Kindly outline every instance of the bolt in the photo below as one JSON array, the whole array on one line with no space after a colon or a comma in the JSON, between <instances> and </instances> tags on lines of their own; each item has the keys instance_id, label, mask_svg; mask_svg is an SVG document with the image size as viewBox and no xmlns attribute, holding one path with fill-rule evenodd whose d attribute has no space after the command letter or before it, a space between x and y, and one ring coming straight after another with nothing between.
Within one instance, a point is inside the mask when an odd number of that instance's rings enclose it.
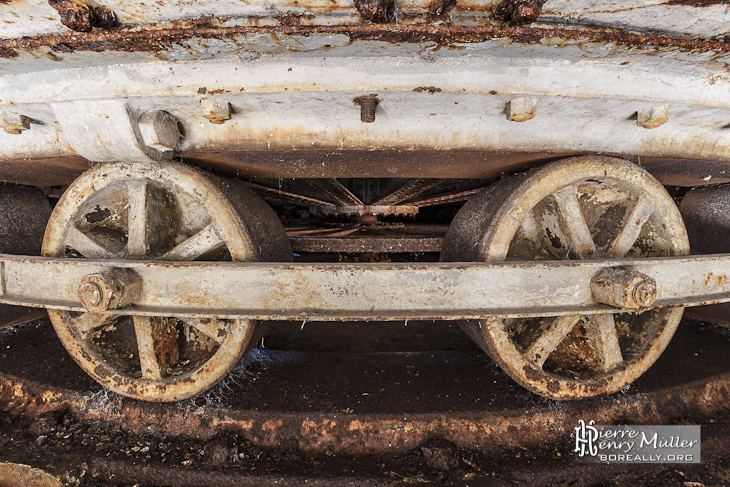
<instances>
[{"instance_id":1,"label":"bolt","mask_svg":"<svg viewBox=\"0 0 730 487\"><path fill-rule=\"evenodd\" d=\"M89 32L95 27L110 29L117 25L116 15L109 8L88 3L82 0L49 0L49 5L58 11L61 17L61 23L72 30L80 32Z\"/></svg>"},{"instance_id":2,"label":"bolt","mask_svg":"<svg viewBox=\"0 0 730 487\"><path fill-rule=\"evenodd\" d=\"M137 273L129 269L112 269L100 273L83 276L78 291L78 299L88 312L104 312L134 303L142 296L142 280Z\"/></svg>"},{"instance_id":3,"label":"bolt","mask_svg":"<svg viewBox=\"0 0 730 487\"><path fill-rule=\"evenodd\" d=\"M606 304L619 308L638 310L651 306L656 301L656 280L642 273L623 267L602 269L590 282L591 289L595 302Z\"/></svg>"},{"instance_id":4,"label":"bolt","mask_svg":"<svg viewBox=\"0 0 730 487\"><path fill-rule=\"evenodd\" d=\"M362 123L371 123L375 121L376 108L380 101L380 100L376 94L369 94L371 95L366 95L355 98L354 102L359 105L361 109L360 116Z\"/></svg>"},{"instance_id":5,"label":"bolt","mask_svg":"<svg viewBox=\"0 0 730 487\"><path fill-rule=\"evenodd\" d=\"M102 297L102 289L96 282L86 281L88 282L83 282L79 288L78 295L82 305L86 308L92 308L97 306L101 303Z\"/></svg>"},{"instance_id":6,"label":"bolt","mask_svg":"<svg viewBox=\"0 0 730 487\"><path fill-rule=\"evenodd\" d=\"M524 24L534 22L539 16L546 0L504 0L493 8L493 14L494 18L501 21L510 21L514 24Z\"/></svg>"},{"instance_id":7,"label":"bolt","mask_svg":"<svg viewBox=\"0 0 730 487\"><path fill-rule=\"evenodd\" d=\"M659 106L644 108L636 112L637 118L637 125L644 128L649 129L659 127L668 121L669 109L669 105L662 105Z\"/></svg>"},{"instance_id":8,"label":"bolt","mask_svg":"<svg viewBox=\"0 0 730 487\"><path fill-rule=\"evenodd\" d=\"M138 123L139 132L145 145L150 148L163 152L173 151L180 139L181 135L177 119L168 112L160 110L155 110L144 113Z\"/></svg>"},{"instance_id":9,"label":"bolt","mask_svg":"<svg viewBox=\"0 0 730 487\"><path fill-rule=\"evenodd\" d=\"M395 0L355 0L355 6L363 18L373 23L388 23L395 22Z\"/></svg>"},{"instance_id":10,"label":"bolt","mask_svg":"<svg viewBox=\"0 0 730 487\"><path fill-rule=\"evenodd\" d=\"M522 97L520 98L516 98L507 103L505 110L508 120L518 122L523 122L532 119L537 114L537 99L530 97Z\"/></svg>"},{"instance_id":11,"label":"bolt","mask_svg":"<svg viewBox=\"0 0 730 487\"><path fill-rule=\"evenodd\" d=\"M6 133L16 135L21 134L23 130L27 130L30 129L30 120L28 117L12 112L2 111L0 114L0 126Z\"/></svg>"},{"instance_id":12,"label":"bolt","mask_svg":"<svg viewBox=\"0 0 730 487\"><path fill-rule=\"evenodd\" d=\"M635 285L632 292L632 296L635 303L641 307L649 307L655 302L657 290L656 285L653 279L649 280L643 280Z\"/></svg>"}]
</instances>

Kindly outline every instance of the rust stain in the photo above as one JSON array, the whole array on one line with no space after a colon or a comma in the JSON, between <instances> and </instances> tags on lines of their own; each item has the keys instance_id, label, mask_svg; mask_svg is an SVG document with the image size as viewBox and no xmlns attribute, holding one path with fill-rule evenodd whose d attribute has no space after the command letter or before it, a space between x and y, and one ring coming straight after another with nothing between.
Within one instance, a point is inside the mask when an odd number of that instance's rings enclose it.
<instances>
[{"instance_id":1,"label":"rust stain","mask_svg":"<svg viewBox=\"0 0 730 487\"><path fill-rule=\"evenodd\" d=\"M312 14L298 14L291 12L281 13L273 17L283 26L292 26L299 25L303 19L312 20L316 17Z\"/></svg>"},{"instance_id":2,"label":"rust stain","mask_svg":"<svg viewBox=\"0 0 730 487\"><path fill-rule=\"evenodd\" d=\"M436 92L440 92L443 90L441 88L430 86L426 86L428 87L418 87L413 89L412 91L417 93L424 92L431 94L438 93Z\"/></svg>"},{"instance_id":3,"label":"rust stain","mask_svg":"<svg viewBox=\"0 0 730 487\"><path fill-rule=\"evenodd\" d=\"M679 5L699 7L707 7L715 5L725 5L730 4L730 0L671 0L666 3L668 5Z\"/></svg>"},{"instance_id":4,"label":"rust stain","mask_svg":"<svg viewBox=\"0 0 730 487\"><path fill-rule=\"evenodd\" d=\"M118 24L114 12L106 7L88 4L81 0L49 0L49 5L58 11L61 17L61 23L65 26L75 31L82 32L90 32L94 28L112 29Z\"/></svg>"},{"instance_id":5,"label":"rust stain","mask_svg":"<svg viewBox=\"0 0 730 487\"><path fill-rule=\"evenodd\" d=\"M605 28L566 29L508 25L490 25L475 27L444 25L381 25L372 24L353 26L274 26L252 27L202 27L155 29L136 31L119 29L105 32L71 33L0 40L0 56L13 57L16 49L35 49L41 47L49 47L60 52L89 51L95 52L116 51L137 52L141 51L158 52L194 38L231 39L249 34L294 35L348 35L353 40L371 40L395 43L418 43L430 41L445 46L455 43L475 43L507 38L521 44L538 44L544 39L561 39L566 42L612 43L626 47L674 49L684 51L711 52L724 53L730 51L729 39L707 40L673 37L662 35L636 33L621 29Z\"/></svg>"}]
</instances>

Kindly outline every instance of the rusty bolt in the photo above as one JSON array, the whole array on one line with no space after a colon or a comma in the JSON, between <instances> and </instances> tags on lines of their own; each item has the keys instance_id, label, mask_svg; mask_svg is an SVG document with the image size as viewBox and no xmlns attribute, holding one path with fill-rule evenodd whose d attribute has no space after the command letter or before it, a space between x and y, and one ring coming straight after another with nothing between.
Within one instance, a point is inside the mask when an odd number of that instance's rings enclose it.
<instances>
[{"instance_id":1,"label":"rusty bolt","mask_svg":"<svg viewBox=\"0 0 730 487\"><path fill-rule=\"evenodd\" d=\"M539 16L546 0L504 0L493 8L493 14L494 18L501 21L510 21L514 24L524 24L534 22Z\"/></svg>"},{"instance_id":2,"label":"rusty bolt","mask_svg":"<svg viewBox=\"0 0 730 487\"><path fill-rule=\"evenodd\" d=\"M626 268L604 268L590 281L591 288L594 300L599 303L606 304L620 308L639 310L650 306L655 302L657 295L656 280L642 273Z\"/></svg>"},{"instance_id":3,"label":"rusty bolt","mask_svg":"<svg viewBox=\"0 0 730 487\"><path fill-rule=\"evenodd\" d=\"M657 290L655 281L653 279L649 278L635 284L632 292L632 296L635 303L641 307L649 307L655 302Z\"/></svg>"},{"instance_id":4,"label":"rusty bolt","mask_svg":"<svg viewBox=\"0 0 730 487\"><path fill-rule=\"evenodd\" d=\"M360 114L361 121L365 123L371 123L375 121L375 117L377 105L380 103L380 100L376 94L369 94L371 95L366 95L355 98L354 102L359 105L361 109Z\"/></svg>"},{"instance_id":5,"label":"rusty bolt","mask_svg":"<svg viewBox=\"0 0 730 487\"><path fill-rule=\"evenodd\" d=\"M668 121L669 109L669 105L661 105L642 109L636 112L637 118L637 125L644 128L649 129L659 127Z\"/></svg>"},{"instance_id":6,"label":"rusty bolt","mask_svg":"<svg viewBox=\"0 0 730 487\"><path fill-rule=\"evenodd\" d=\"M231 119L231 106L229 102L220 99L216 97L205 97L200 100L202 113L204 117L214 124L222 124Z\"/></svg>"},{"instance_id":7,"label":"rusty bolt","mask_svg":"<svg viewBox=\"0 0 730 487\"><path fill-rule=\"evenodd\" d=\"M143 141L146 146L155 149L159 151L166 152L174 150L181 137L177 119L168 112L160 110L154 110L144 113L138 123L139 130Z\"/></svg>"},{"instance_id":8,"label":"rusty bolt","mask_svg":"<svg viewBox=\"0 0 730 487\"><path fill-rule=\"evenodd\" d=\"M507 103L505 110L508 120L518 122L523 122L532 119L537 114L537 99L530 97L522 97L520 98L516 98Z\"/></svg>"},{"instance_id":9,"label":"rusty bolt","mask_svg":"<svg viewBox=\"0 0 730 487\"><path fill-rule=\"evenodd\" d=\"M12 112L2 111L0 114L0 127L7 133L17 135L22 133L22 131L30 129L30 120L28 117Z\"/></svg>"},{"instance_id":10,"label":"rusty bolt","mask_svg":"<svg viewBox=\"0 0 730 487\"><path fill-rule=\"evenodd\" d=\"M88 275L82 278L78 291L79 300L86 310L90 312L104 312L133 303L141 297L142 287L141 277L135 272L129 269L113 269L100 273Z\"/></svg>"},{"instance_id":11,"label":"rusty bolt","mask_svg":"<svg viewBox=\"0 0 730 487\"><path fill-rule=\"evenodd\" d=\"M102 302L102 288L95 282L88 281L81 284L78 292L80 300L85 307L96 307Z\"/></svg>"},{"instance_id":12,"label":"rusty bolt","mask_svg":"<svg viewBox=\"0 0 730 487\"><path fill-rule=\"evenodd\" d=\"M355 5L358 11L364 19L374 23L388 23L395 22L395 0L355 0Z\"/></svg>"},{"instance_id":13,"label":"rusty bolt","mask_svg":"<svg viewBox=\"0 0 730 487\"><path fill-rule=\"evenodd\" d=\"M96 5L91 2L83 0L49 0L49 5L58 11L61 17L61 23L72 30L80 32L89 32L95 27L110 29L117 25L117 21L116 16L113 11L106 7Z\"/></svg>"}]
</instances>

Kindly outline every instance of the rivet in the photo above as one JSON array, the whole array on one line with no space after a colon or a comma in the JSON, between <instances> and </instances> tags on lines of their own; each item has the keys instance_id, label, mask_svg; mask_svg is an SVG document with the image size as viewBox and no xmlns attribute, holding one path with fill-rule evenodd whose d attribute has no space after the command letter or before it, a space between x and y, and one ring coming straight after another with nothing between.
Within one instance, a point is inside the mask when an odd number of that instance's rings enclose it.
<instances>
[{"instance_id":1,"label":"rivet","mask_svg":"<svg viewBox=\"0 0 730 487\"><path fill-rule=\"evenodd\" d=\"M660 105L641 109L636 112L637 118L637 125L644 128L649 129L659 127L668 121L669 109L669 105Z\"/></svg>"},{"instance_id":2,"label":"rivet","mask_svg":"<svg viewBox=\"0 0 730 487\"><path fill-rule=\"evenodd\" d=\"M521 98L516 98L507 103L505 110L508 120L516 122L523 122L532 119L537 113L537 99L530 97L519 97Z\"/></svg>"}]
</instances>

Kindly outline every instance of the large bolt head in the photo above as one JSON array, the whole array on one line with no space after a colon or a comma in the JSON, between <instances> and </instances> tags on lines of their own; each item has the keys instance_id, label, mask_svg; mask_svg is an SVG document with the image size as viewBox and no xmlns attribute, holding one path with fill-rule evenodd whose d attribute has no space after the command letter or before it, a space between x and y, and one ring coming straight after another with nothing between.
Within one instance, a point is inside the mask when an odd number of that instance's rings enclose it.
<instances>
[{"instance_id":1,"label":"large bolt head","mask_svg":"<svg viewBox=\"0 0 730 487\"><path fill-rule=\"evenodd\" d=\"M118 308L135 302L141 297L142 283L140 276L130 269L112 269L105 272L83 276L78 291L79 300L87 311L99 313Z\"/></svg>"},{"instance_id":2,"label":"large bolt head","mask_svg":"<svg viewBox=\"0 0 730 487\"><path fill-rule=\"evenodd\" d=\"M594 300L599 303L607 304L615 307L640 311L653 305L657 296L657 288L655 279L640 272L623 267L618 268L604 268L592 279L590 284Z\"/></svg>"},{"instance_id":3,"label":"large bolt head","mask_svg":"<svg viewBox=\"0 0 730 487\"><path fill-rule=\"evenodd\" d=\"M159 110L144 113L139 121L138 126L143 143L148 147L163 152L173 151L181 138L181 135L177 120L174 116L167 112Z\"/></svg>"}]
</instances>

